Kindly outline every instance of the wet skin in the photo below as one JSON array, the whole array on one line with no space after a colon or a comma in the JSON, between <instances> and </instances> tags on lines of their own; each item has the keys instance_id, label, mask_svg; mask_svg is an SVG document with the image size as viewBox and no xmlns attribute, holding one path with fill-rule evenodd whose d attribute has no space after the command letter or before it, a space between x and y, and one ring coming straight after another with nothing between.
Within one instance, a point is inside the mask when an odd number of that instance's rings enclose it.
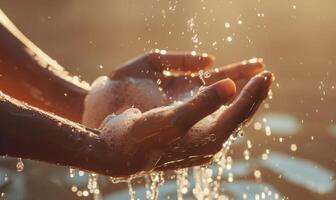
<instances>
[{"instance_id":1,"label":"wet skin","mask_svg":"<svg viewBox=\"0 0 336 200\"><path fill-rule=\"evenodd\" d=\"M152 52L134 59L118 68L106 76L106 82L112 81L111 88L100 88L91 91L86 87L71 80L72 78L53 62L35 46L24 41L28 39L12 32L19 31L9 22L3 20L0 29L0 49L10 49L9 53L1 53L0 74L7 78L1 79L1 90L15 98L33 105L34 107L19 102L4 94L0 94L0 128L3 130L0 135L0 154L26 158L75 167L115 177L126 176L154 170L168 170L208 163L214 154L220 150L222 145L233 132L251 118L267 95L272 79L271 72L264 72L262 60L256 59L210 70L214 57L202 54L196 55L189 53ZM206 87L197 92L203 84L197 74L199 70L209 70L211 76L205 80ZM209 123L202 124L202 120L219 109L223 105L228 105L227 109L218 111L216 117ZM101 102L96 102L92 92L102 92L107 98ZM134 117L133 122L127 125L119 121L128 114ZM99 130L93 128L98 128L105 117L114 112L118 115L104 122ZM90 129L75 123L83 114L83 121ZM179 105L164 107L177 100L183 100ZM133 114L126 111L133 106L139 109ZM104 112L94 113L95 108L104 107ZM44 60L47 64L47 68L35 60ZM172 73L169 77L163 74L166 70ZM210 136L214 138L209 142L203 141ZM92 115L98 116L93 120L89 120ZM44 111L53 111L55 116ZM190 90L194 90L194 96L190 95ZM153 93L153 87L159 93ZM16 81L19 74L20 81ZM115 130L122 130L116 134ZM160 84L156 84L159 78ZM70 94L64 97L64 93ZM137 81L135 85L131 82Z\"/></svg>"}]
</instances>

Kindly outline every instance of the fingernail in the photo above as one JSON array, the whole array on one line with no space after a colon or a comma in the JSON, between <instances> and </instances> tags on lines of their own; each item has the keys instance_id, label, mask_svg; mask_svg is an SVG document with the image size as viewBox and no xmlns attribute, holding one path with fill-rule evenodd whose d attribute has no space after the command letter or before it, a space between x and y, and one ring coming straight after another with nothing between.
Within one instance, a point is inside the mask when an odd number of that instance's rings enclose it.
<instances>
[{"instance_id":1,"label":"fingernail","mask_svg":"<svg viewBox=\"0 0 336 200\"><path fill-rule=\"evenodd\" d=\"M208 66L211 66L213 63L215 59L216 58L212 55L210 55L206 53L202 53L199 57L199 60L205 62L206 62L207 67Z\"/></svg>"},{"instance_id":2,"label":"fingernail","mask_svg":"<svg viewBox=\"0 0 336 200\"><path fill-rule=\"evenodd\" d=\"M272 73L268 71L263 71L265 72L261 73L261 76L264 77L264 89L263 87L264 92L262 93L260 98L265 99L268 95L269 90L271 85L274 78L274 77L273 73Z\"/></svg>"},{"instance_id":3,"label":"fingernail","mask_svg":"<svg viewBox=\"0 0 336 200\"><path fill-rule=\"evenodd\" d=\"M272 81L274 80L274 74L268 71L264 71L260 74L259 75L264 77L265 78L265 82Z\"/></svg>"}]
</instances>

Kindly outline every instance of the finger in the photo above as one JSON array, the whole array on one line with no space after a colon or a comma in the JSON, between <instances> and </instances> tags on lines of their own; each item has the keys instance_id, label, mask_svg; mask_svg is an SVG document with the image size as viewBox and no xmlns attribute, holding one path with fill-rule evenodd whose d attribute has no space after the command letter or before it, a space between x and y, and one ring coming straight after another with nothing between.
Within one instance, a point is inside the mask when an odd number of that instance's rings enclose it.
<instances>
[{"instance_id":1,"label":"finger","mask_svg":"<svg viewBox=\"0 0 336 200\"><path fill-rule=\"evenodd\" d=\"M229 78L235 81L242 79L250 78L255 75L263 71L264 67L263 60L260 58L255 58L247 61L245 61L238 63L232 64L226 67L217 68L213 70L211 70L210 75L210 77L205 80L206 84L211 84L225 78ZM194 77L197 78L199 77Z\"/></svg>"},{"instance_id":2,"label":"finger","mask_svg":"<svg viewBox=\"0 0 336 200\"><path fill-rule=\"evenodd\" d=\"M235 100L221 115L218 119L215 128L214 128L218 135L223 137L222 132L227 133L224 136L225 140L233 132L240 127L250 119L254 114L262 102L267 96L270 86L272 82L273 75L269 72L263 72L263 73L252 78L243 89L239 95Z\"/></svg>"},{"instance_id":3,"label":"finger","mask_svg":"<svg viewBox=\"0 0 336 200\"><path fill-rule=\"evenodd\" d=\"M265 72L256 76L250 80L241 93L231 105L222 113L218 117L217 121L213 126L212 124L202 130L197 132L193 131L189 133L171 148L170 147L160 161L164 163L173 160L181 160L195 156L200 157L198 156L212 155L218 152L222 147L222 145L232 133L249 119L251 118L261 103L266 97L272 81L272 74L269 72ZM215 136L216 137L208 140L209 135Z\"/></svg>"},{"instance_id":4,"label":"finger","mask_svg":"<svg viewBox=\"0 0 336 200\"><path fill-rule=\"evenodd\" d=\"M136 131L132 136L136 143L146 143L146 145L153 146L167 145L169 142L185 135L190 128L197 122L218 109L222 105L229 101L235 94L235 85L233 81L229 79L226 79L218 82L204 89L192 99L180 105L155 109L147 112L142 115L141 119L137 121L135 125L133 126Z\"/></svg>"},{"instance_id":5,"label":"finger","mask_svg":"<svg viewBox=\"0 0 336 200\"><path fill-rule=\"evenodd\" d=\"M216 111L219 107L223 105L232 99L235 94L236 90L235 85L233 81L229 79L225 79L214 84L204 89L198 93L196 97L178 107L174 111L176 116L174 120L175 121L174 125L181 130L185 132L189 130L192 126L205 117L211 114Z\"/></svg>"},{"instance_id":6,"label":"finger","mask_svg":"<svg viewBox=\"0 0 336 200\"><path fill-rule=\"evenodd\" d=\"M197 54L194 52L167 52L164 50L159 50L157 49L147 55L148 62L157 70L162 71L166 70L179 71L184 73L191 72L197 72L200 70L204 70L209 68L213 63L215 58L212 56L204 53L202 54Z\"/></svg>"}]
</instances>

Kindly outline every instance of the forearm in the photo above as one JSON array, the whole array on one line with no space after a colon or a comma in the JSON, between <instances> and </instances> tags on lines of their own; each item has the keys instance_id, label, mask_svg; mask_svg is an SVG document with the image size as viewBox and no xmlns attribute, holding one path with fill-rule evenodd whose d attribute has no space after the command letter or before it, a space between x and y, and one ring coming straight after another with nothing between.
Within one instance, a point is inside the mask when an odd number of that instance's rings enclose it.
<instances>
[{"instance_id":1,"label":"forearm","mask_svg":"<svg viewBox=\"0 0 336 200\"><path fill-rule=\"evenodd\" d=\"M80 122L83 111L83 103L89 87L88 84L81 83L77 77L72 77L58 64L44 53L23 35L4 14L0 9L0 90L18 99L26 102L41 109L55 113L59 115L75 121Z\"/></svg>"},{"instance_id":2,"label":"forearm","mask_svg":"<svg viewBox=\"0 0 336 200\"><path fill-rule=\"evenodd\" d=\"M113 152L103 140L98 136L99 132L95 130L88 129L82 126L59 117L48 114L35 108L24 105L17 101L0 92L0 155L5 155L43 161L61 165L70 166L111 176L121 176L127 173L125 168L121 167L118 163L124 163L118 159L117 153Z\"/></svg>"}]
</instances>

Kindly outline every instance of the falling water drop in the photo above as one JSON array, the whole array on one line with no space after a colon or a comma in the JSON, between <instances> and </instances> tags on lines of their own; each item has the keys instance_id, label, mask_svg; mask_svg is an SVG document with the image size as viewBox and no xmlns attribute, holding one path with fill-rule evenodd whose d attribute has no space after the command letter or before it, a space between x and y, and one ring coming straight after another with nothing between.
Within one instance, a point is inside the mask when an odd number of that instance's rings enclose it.
<instances>
[{"instance_id":1,"label":"falling water drop","mask_svg":"<svg viewBox=\"0 0 336 200\"><path fill-rule=\"evenodd\" d=\"M70 178L74 178L75 176L75 169L70 167L69 171L70 177Z\"/></svg>"},{"instance_id":2,"label":"falling water drop","mask_svg":"<svg viewBox=\"0 0 336 200\"><path fill-rule=\"evenodd\" d=\"M291 144L290 148L292 152L293 150L293 152L297 151L297 145L295 144Z\"/></svg>"},{"instance_id":3,"label":"falling water drop","mask_svg":"<svg viewBox=\"0 0 336 200\"><path fill-rule=\"evenodd\" d=\"M128 184L129 192L130 200L135 200L136 198L136 194L134 188L133 190L132 179L129 179L127 183Z\"/></svg>"},{"instance_id":4,"label":"falling water drop","mask_svg":"<svg viewBox=\"0 0 336 200\"><path fill-rule=\"evenodd\" d=\"M177 176L176 175L177 187L177 199L179 200L183 200L183 195L187 194L189 185L189 182L187 178L188 176L188 169L179 169L181 170L176 170L175 172Z\"/></svg>"},{"instance_id":5,"label":"falling water drop","mask_svg":"<svg viewBox=\"0 0 336 200\"><path fill-rule=\"evenodd\" d=\"M164 183L164 179L163 174L164 176L163 172L153 172L148 175L146 186L147 190L146 194L147 198L148 199L152 200L156 200L158 199L159 191L159 186ZM150 182L152 183L147 183Z\"/></svg>"},{"instance_id":6,"label":"falling water drop","mask_svg":"<svg viewBox=\"0 0 336 200\"><path fill-rule=\"evenodd\" d=\"M93 194L94 200L100 200L102 199L100 194L100 190L98 184L98 175L94 173L90 173L92 174L89 174L89 178L87 187L91 195L92 194Z\"/></svg>"},{"instance_id":7,"label":"falling water drop","mask_svg":"<svg viewBox=\"0 0 336 200\"><path fill-rule=\"evenodd\" d=\"M206 79L211 77L211 73L209 71L205 71L203 75L205 77L203 78L207 78Z\"/></svg>"},{"instance_id":8,"label":"falling water drop","mask_svg":"<svg viewBox=\"0 0 336 200\"><path fill-rule=\"evenodd\" d=\"M22 172L24 169L24 164L21 158L18 158L17 161L16 167L18 172Z\"/></svg>"}]
</instances>

